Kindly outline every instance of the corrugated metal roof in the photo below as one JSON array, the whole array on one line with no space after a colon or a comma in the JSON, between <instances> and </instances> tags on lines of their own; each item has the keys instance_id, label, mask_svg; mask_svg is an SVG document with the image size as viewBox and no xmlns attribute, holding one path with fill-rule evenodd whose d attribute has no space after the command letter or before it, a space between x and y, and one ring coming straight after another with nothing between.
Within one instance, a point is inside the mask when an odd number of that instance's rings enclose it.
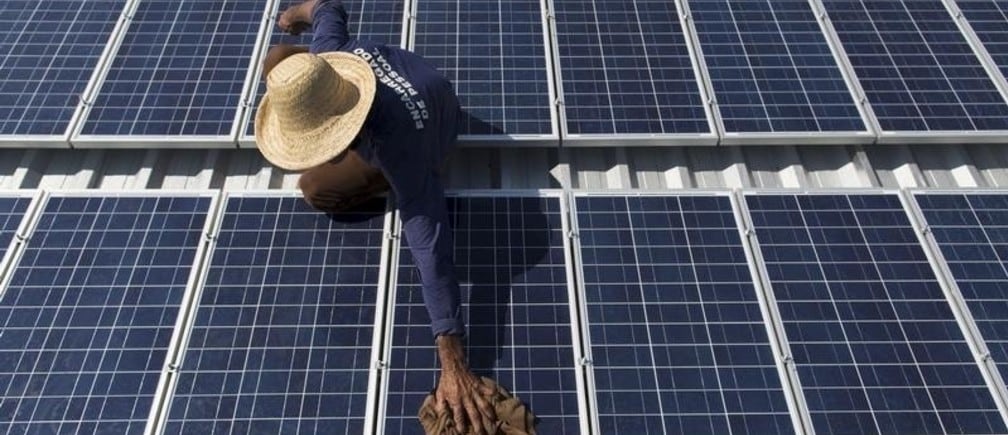
<instances>
[{"instance_id":1,"label":"corrugated metal roof","mask_svg":"<svg viewBox=\"0 0 1008 435\"><path fill-rule=\"evenodd\" d=\"M461 148L455 154L450 164L447 185L452 189L509 189L532 188L628 189L660 190L664 189L762 187L776 188L935 187L1008 187L1008 145L877 145L867 146L626 147L570 148ZM78 150L44 149L0 149L0 188L188 189L222 188L232 190L295 189L298 175L274 168L253 149L104 149Z\"/></svg>"}]
</instances>

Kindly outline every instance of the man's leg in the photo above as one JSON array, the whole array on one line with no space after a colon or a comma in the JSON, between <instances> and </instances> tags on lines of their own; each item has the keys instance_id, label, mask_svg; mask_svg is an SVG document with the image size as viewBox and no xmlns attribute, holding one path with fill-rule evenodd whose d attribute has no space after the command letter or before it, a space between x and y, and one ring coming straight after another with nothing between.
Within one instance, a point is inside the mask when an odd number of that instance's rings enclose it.
<instances>
[{"instance_id":1,"label":"man's leg","mask_svg":"<svg viewBox=\"0 0 1008 435\"><path fill-rule=\"evenodd\" d=\"M316 209L326 212L337 212L346 210L385 192L389 189L389 185L380 171L372 167L363 161L356 152L349 150L342 157L332 162L328 162L305 171L301 176L298 183L307 203Z\"/></svg>"}]
</instances>

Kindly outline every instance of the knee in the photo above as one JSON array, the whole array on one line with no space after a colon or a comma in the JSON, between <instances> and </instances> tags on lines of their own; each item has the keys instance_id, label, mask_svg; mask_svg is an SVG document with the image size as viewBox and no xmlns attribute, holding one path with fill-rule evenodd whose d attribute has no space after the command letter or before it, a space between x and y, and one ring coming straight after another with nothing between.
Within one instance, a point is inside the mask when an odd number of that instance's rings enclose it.
<instances>
[{"instance_id":1,"label":"knee","mask_svg":"<svg viewBox=\"0 0 1008 435\"><path fill-rule=\"evenodd\" d=\"M306 172L299 177L298 186L306 202L315 209L324 210L331 208L333 200L325 195L317 175L312 172Z\"/></svg>"}]
</instances>

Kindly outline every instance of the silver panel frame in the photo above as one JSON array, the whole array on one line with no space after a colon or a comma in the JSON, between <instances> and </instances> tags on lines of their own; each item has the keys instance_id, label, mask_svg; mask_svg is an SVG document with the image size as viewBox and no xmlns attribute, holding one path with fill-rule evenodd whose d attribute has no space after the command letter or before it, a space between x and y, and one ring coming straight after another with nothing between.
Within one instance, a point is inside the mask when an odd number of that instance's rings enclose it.
<instances>
[{"instance_id":1,"label":"silver panel frame","mask_svg":"<svg viewBox=\"0 0 1008 435\"><path fill-rule=\"evenodd\" d=\"M458 135L458 145L465 147L558 147L561 137L558 127L559 123L558 105L562 104L558 98L554 84L559 83L554 67L553 50L553 42L555 37L551 24L553 16L550 0L537 0L540 5L540 31L542 32L545 78L549 93L548 98L550 114L551 133L547 134L462 134ZM424 0L406 0L408 28L403 33L406 38L403 42L403 47L411 52L415 52L418 4Z\"/></svg>"},{"instance_id":2,"label":"silver panel frame","mask_svg":"<svg viewBox=\"0 0 1008 435\"><path fill-rule=\"evenodd\" d=\"M981 369L982 374L990 389L1004 421L1008 426L1008 388L990 353L985 340L949 266L947 261L917 201L918 196L950 194L959 195L984 194L997 194L1008 195L1008 190L1000 189L967 188L959 189L923 189L916 188L900 190L900 198L906 210L932 269L943 289L954 314L962 329L973 355Z\"/></svg>"},{"instance_id":3,"label":"silver panel frame","mask_svg":"<svg viewBox=\"0 0 1008 435\"><path fill-rule=\"evenodd\" d=\"M577 276L578 294L584 296L586 292L583 279L583 261L581 257L581 247L576 216L576 199L580 197L618 197L622 196L641 197L697 197L710 196L727 198L730 202L740 236L740 242L745 253L748 265L770 346L773 353L780 383L796 434L813 434L811 422L792 361L789 346L783 333L783 326L773 296L763 284L765 268L761 257L753 256L754 247L750 246L751 238L755 234L748 228L748 210L740 207L739 194L735 191L723 189L698 189L659 191L623 190L602 190L576 189L568 192L568 197L572 228L571 241ZM592 433L601 433L598 418L598 401L591 354L591 343L589 333L587 303L581 298L577 308L580 312L584 361Z\"/></svg>"},{"instance_id":4,"label":"silver panel frame","mask_svg":"<svg viewBox=\"0 0 1008 435\"><path fill-rule=\"evenodd\" d=\"M745 204L745 198L749 196L772 195L805 195L809 196L832 195L886 195L895 197L900 201L902 210L907 217L911 227L918 234L918 244L925 253L933 267L932 254L918 227L918 223L906 197L905 189L882 188L876 187L866 187L864 188L796 189L783 188L747 189L739 192L738 196L740 204ZM949 290L941 275L934 270L935 280L939 285L947 303L949 303L957 324L968 347L975 352L975 345L974 338L969 329L976 326L971 319L965 319L955 305ZM1003 401L991 380L982 361L974 358L978 369L983 377L994 402L1006 423L1008 425L1008 415L1005 411ZM760 257L761 272L765 281L767 295L773 295L773 289L768 277L763 260ZM760 247L753 227L751 241L753 251L757 253L761 252ZM804 392L800 387L794 392L804 400ZM809 434L815 433L809 419ZM746 218L750 219L748 208L745 209ZM795 366L795 379L798 380Z\"/></svg>"},{"instance_id":5,"label":"silver panel frame","mask_svg":"<svg viewBox=\"0 0 1008 435\"><path fill-rule=\"evenodd\" d=\"M255 65L259 63L259 52L262 41L262 28L270 17L269 12L275 0L266 0L259 28L259 33L253 43L239 100L230 119L229 133L220 135L104 135L84 134L83 129L89 118L97 97L104 87L108 75L118 55L126 35L132 27L135 14L143 0L128 0L127 6L123 13L123 20L117 24L117 31L106 49L105 57L96 70L79 106L68 138L71 148L110 148L114 149L149 148L231 148L236 146L236 139L247 106L249 82L254 79Z\"/></svg>"},{"instance_id":6,"label":"silver panel frame","mask_svg":"<svg viewBox=\"0 0 1008 435\"><path fill-rule=\"evenodd\" d=\"M150 434L155 417L158 411L167 380L173 373L175 368L171 361L177 349L177 337L180 333L180 327L187 310L187 304L200 273L197 269L203 264L211 225L214 221L219 198L219 191L213 190L130 190L114 191L94 189L58 189L48 190L40 189L33 194L33 199L18 231L16 256L12 256L9 270L4 269L3 281L0 285L0 297L6 292L12 272L23 254L28 242L33 235L46 206L52 197L91 197L114 198L132 197L149 198L174 197L210 198L200 241L196 247L194 254L193 266L188 276L186 286L180 303L178 316L172 328L172 337L168 343L164 365L155 388L144 434Z\"/></svg>"},{"instance_id":7,"label":"silver panel frame","mask_svg":"<svg viewBox=\"0 0 1008 435\"><path fill-rule=\"evenodd\" d=\"M876 136L865 116L865 108L859 102L851 88L843 65L837 64L852 99L851 103L858 109L864 130L850 131L791 131L769 132L728 132L725 127L717 98L700 41L687 0L675 0L682 3L687 29L688 39L693 46L694 62L699 66L703 76L703 82L707 92L709 105L714 118L719 138L718 145L860 145L874 143ZM837 61L836 52L829 39L824 32L824 40ZM812 5L810 4L813 14L820 18ZM822 31L822 20L818 20Z\"/></svg>"},{"instance_id":8,"label":"silver panel frame","mask_svg":"<svg viewBox=\"0 0 1008 435\"><path fill-rule=\"evenodd\" d=\"M122 38L135 10L135 5L139 0L126 0L102 50L79 97L78 102L62 134L54 135L0 135L0 148L72 148L70 140L78 124L82 122L85 110L92 100L96 84L103 76L120 44Z\"/></svg>"},{"instance_id":9,"label":"silver panel frame","mask_svg":"<svg viewBox=\"0 0 1008 435\"><path fill-rule=\"evenodd\" d=\"M564 100L562 72L556 28L556 18L553 0L545 0L551 26L547 27L551 34L550 40L552 55L551 62L555 70L554 75L560 139L561 146L581 147L618 146L715 146L719 143L720 120L715 118L716 111L712 110L712 100L705 81L707 74L698 58L691 35L688 14L684 7L684 0L674 0L680 25L689 55L697 87L697 91L701 99L708 127L707 132L691 133L615 133L593 134L573 134L569 132Z\"/></svg>"},{"instance_id":10,"label":"silver panel frame","mask_svg":"<svg viewBox=\"0 0 1008 435\"><path fill-rule=\"evenodd\" d=\"M0 261L0 300L5 295L14 270L19 263L27 243L40 217L42 206L45 201L43 190L18 189L9 191L0 191L0 197L9 198L27 198L31 199L9 245L6 248Z\"/></svg>"},{"instance_id":11,"label":"silver panel frame","mask_svg":"<svg viewBox=\"0 0 1008 435\"><path fill-rule=\"evenodd\" d=\"M144 435L165 434L171 403L178 385L178 375L187 350L188 340L191 335L202 294L205 288L207 275L216 245L216 241L229 199L246 197L265 198L277 197L284 198L302 198L300 191L280 190L243 190L222 192L217 198L212 219L208 219L202 250L202 256L192 272L190 286L183 301L186 305L182 307L168 356L171 360L166 366L158 387L159 394L152 409ZM383 310L387 272L386 261L390 247L389 233L393 214L390 204L390 199L386 198L383 229L384 238L382 243L377 288L375 321L372 337L372 361L378 353L381 335L381 328L384 315ZM367 398L364 419L365 434L372 428L369 423L373 420L374 406L377 390L378 368L375 364L369 370Z\"/></svg>"},{"instance_id":12,"label":"silver panel frame","mask_svg":"<svg viewBox=\"0 0 1008 435\"><path fill-rule=\"evenodd\" d=\"M567 237L564 242L565 261L571 333L574 359L570 367L575 375L579 412L579 427L582 434L589 434L589 411L586 399L587 391L583 376L585 357L577 342L581 333L576 302L581 297L576 284L573 260L569 237L571 233L567 193L560 189L517 189L511 190L473 189L471 190L453 190L446 192L446 197L467 198L555 198L559 203L562 222L562 230ZM395 319L395 304L398 287L398 275L403 226L397 213L395 221L395 230L390 237L394 241L389 259L386 316L384 343L381 359L376 362L378 366L387 371L390 362ZM388 390L388 376L382 376L379 395L381 399L375 414L375 424L373 433L385 433L385 421Z\"/></svg>"}]
</instances>

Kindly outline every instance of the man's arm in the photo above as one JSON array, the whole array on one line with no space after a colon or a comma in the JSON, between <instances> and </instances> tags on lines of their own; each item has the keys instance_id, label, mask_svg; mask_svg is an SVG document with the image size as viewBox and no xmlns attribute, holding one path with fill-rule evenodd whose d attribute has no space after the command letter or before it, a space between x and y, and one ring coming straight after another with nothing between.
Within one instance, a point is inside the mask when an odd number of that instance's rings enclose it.
<instances>
[{"instance_id":1,"label":"man's arm","mask_svg":"<svg viewBox=\"0 0 1008 435\"><path fill-rule=\"evenodd\" d=\"M311 45L311 52L316 53L335 51L350 39L347 22L348 15L340 0L308 0L285 9L278 19L278 26L283 30L296 35L309 28L312 28L313 38Z\"/></svg>"}]
</instances>

